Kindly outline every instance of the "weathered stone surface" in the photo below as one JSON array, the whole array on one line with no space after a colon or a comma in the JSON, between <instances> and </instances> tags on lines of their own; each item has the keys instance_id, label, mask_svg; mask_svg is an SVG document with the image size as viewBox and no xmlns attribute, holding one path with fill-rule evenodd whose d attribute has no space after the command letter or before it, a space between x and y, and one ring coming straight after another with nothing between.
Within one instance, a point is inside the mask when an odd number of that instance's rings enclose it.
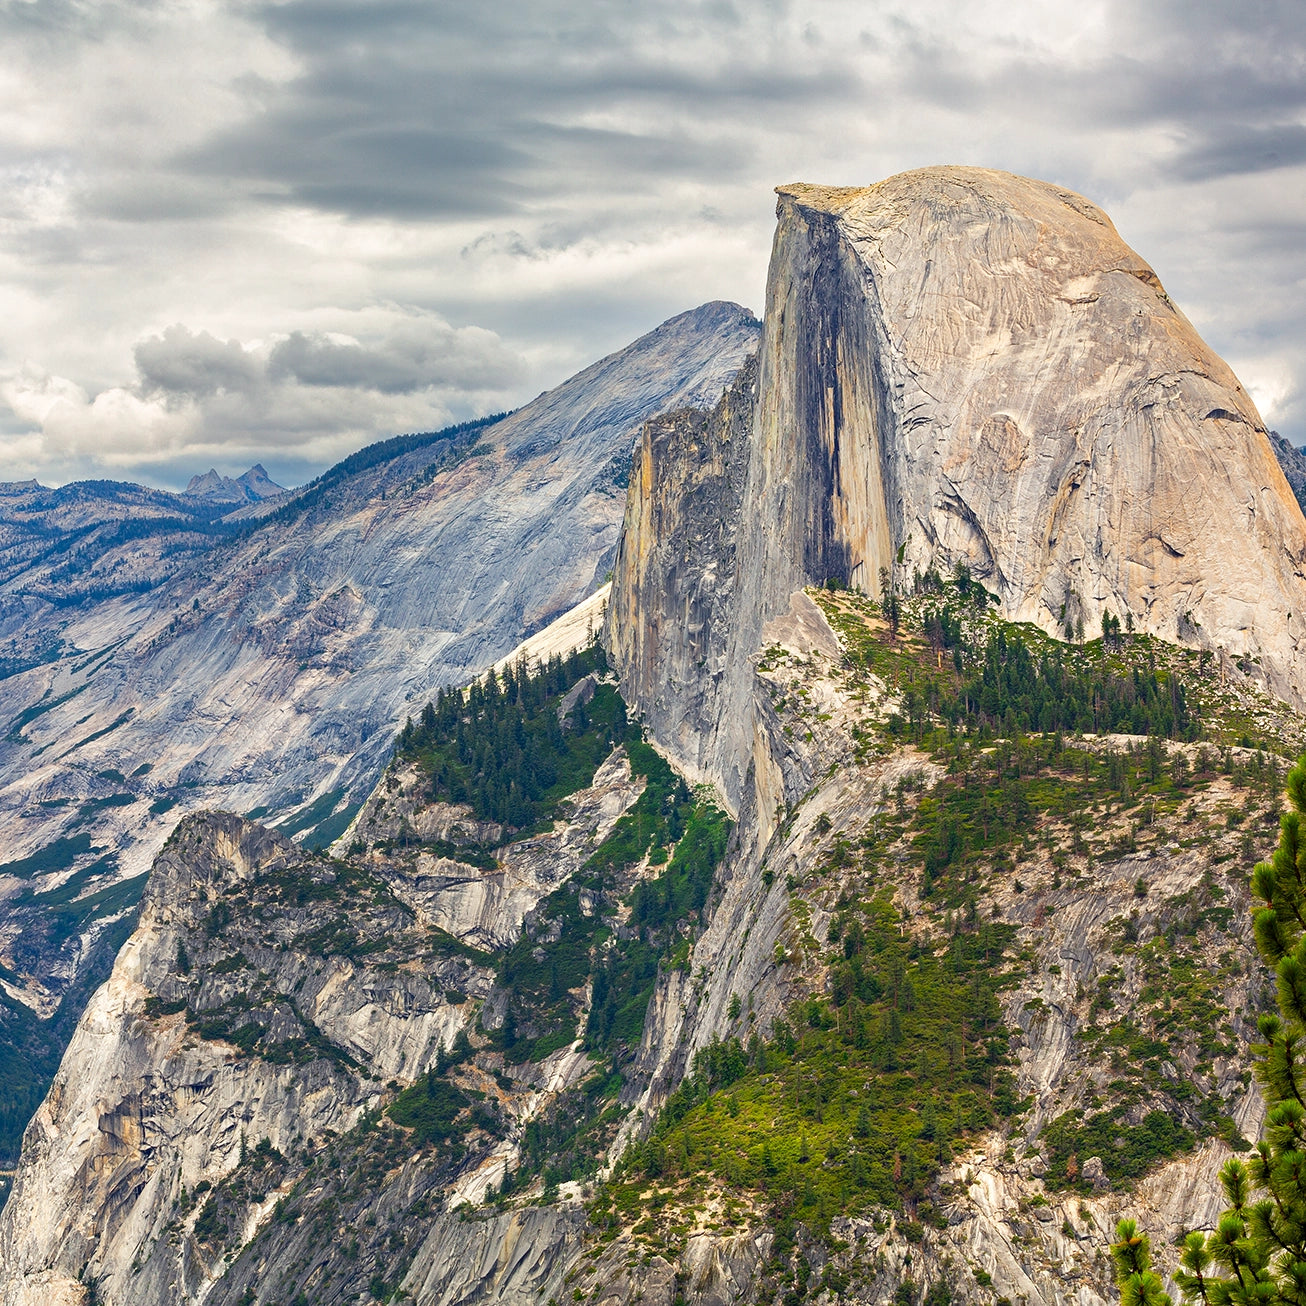
<instances>
[{"instance_id":1,"label":"weathered stone surface","mask_svg":"<svg viewBox=\"0 0 1306 1306\"><path fill-rule=\"evenodd\" d=\"M733 619L742 611L731 595L748 563L736 559L749 454L749 425L757 395L756 367L751 363L741 371L712 414L681 410L647 422L637 448L604 633L628 699L643 711L655 735L691 776L707 778L714 773L707 752L712 726L724 713L723 695L740 690L738 675L726 680ZM727 790L728 802L737 802L737 791Z\"/></svg>"},{"instance_id":2,"label":"weathered stone surface","mask_svg":"<svg viewBox=\"0 0 1306 1306\"><path fill-rule=\"evenodd\" d=\"M751 733L749 668L765 623L784 611L794 590L833 576L877 594L882 570L909 581L913 572L965 562L999 598L1002 614L1058 632L1068 622L1094 634L1107 613L1171 640L1225 650L1298 706L1306 691L1299 633L1306 627L1306 526L1251 399L1097 207L1053 185L975 168L928 168L857 190L799 185L781 187L754 411L741 421L739 393L678 437L666 420L645 431L610 612L610 636L628 694L659 723L659 736L693 772L715 777L733 806L740 802ZM691 690L689 711L665 700L702 658L715 683ZM739 523L706 551L705 495ZM638 608L650 631L624 634Z\"/></svg>"},{"instance_id":3,"label":"weathered stone surface","mask_svg":"<svg viewBox=\"0 0 1306 1306\"><path fill-rule=\"evenodd\" d=\"M227 814L201 814L184 821L157 860L142 902L140 923L84 1014L50 1093L27 1131L21 1171L0 1220L0 1305L81 1301L83 1265L109 1302L239 1301L264 1268L254 1261L229 1276L226 1259L194 1231L199 1210L186 1204L185 1192L227 1179L262 1138L294 1163L352 1127L384 1082L417 1080L491 995L493 968L438 943L449 935L495 948L512 944L527 913L578 869L642 790L619 749L569 802L570 819L550 832L503 848L500 868L487 871L413 850L365 856L340 919L362 947L323 949L321 927L340 910L329 889L337 870L268 829ZM430 1192L439 1208L411 1258L410 1292L424 1303L546 1300L579 1250L584 1212L567 1206L465 1220L451 1212L463 1199L478 1202L517 1154L512 1133L457 1175L422 1156L364 1197L371 1210L400 1226L414 1199ZM258 992L275 994L272 1028L290 1056L245 1055L225 1037L199 1028L206 1016L259 1003ZM508 1109L523 1121L592 1069L584 1052L567 1049L519 1073L521 1090ZM366 843L389 827L372 823L379 802L422 825L414 777L403 769L393 785L381 782L353 836ZM239 1251L263 1228L292 1185L287 1179L252 1211L235 1241ZM214 942L216 911L238 923L239 952ZM316 1056L302 1047L305 1029L317 1041ZM426 948L432 926L445 932ZM237 1013L228 1028L256 1017Z\"/></svg>"},{"instance_id":4,"label":"weathered stone surface","mask_svg":"<svg viewBox=\"0 0 1306 1306\"><path fill-rule=\"evenodd\" d=\"M321 1061L306 1067L243 1061L225 1042L194 1038L181 1014L150 1018L145 1002L174 978L179 940L191 938L214 902L240 881L281 871L303 858L293 845L262 828L227 815L195 819L161 856L142 906L140 926L119 956L110 979L88 1004L50 1094L27 1131L22 1171L0 1219L0 1300L7 1306L42 1302L46 1278L63 1276L66 1292L92 1258L114 1300L172 1300L210 1276L167 1255L149 1257L171 1216L181 1188L216 1180L234 1168L246 1141L266 1137L285 1150L296 1138L349 1127L368 1098L368 1084ZM329 973L320 993L326 1000L319 1017L325 1027L361 1014L372 1035L382 1034L365 995L331 983ZM129 1270L137 1259L147 1262L134 1277ZM403 1043L410 1032L391 1028Z\"/></svg>"},{"instance_id":5,"label":"weathered stone surface","mask_svg":"<svg viewBox=\"0 0 1306 1306\"><path fill-rule=\"evenodd\" d=\"M566 821L557 821L553 830L513 843L501 851L495 869L482 869L419 849L395 849L385 856L373 848L378 840L394 839L403 828L426 840L499 841L502 827L471 821L468 808L424 801L425 780L411 764L391 767L361 812L355 828L341 842L366 847L372 854L372 863L417 913L418 918L480 948L505 947L519 936L525 915L581 867L643 790L644 780L633 777L623 749L617 749L599 768L591 785L570 797Z\"/></svg>"},{"instance_id":6,"label":"weathered stone surface","mask_svg":"<svg viewBox=\"0 0 1306 1306\"><path fill-rule=\"evenodd\" d=\"M302 812L301 832L334 817L336 834L371 788L401 722L441 685L466 682L600 586L613 557L624 505L630 450L642 421L665 408L712 404L755 347L759 324L739 306L715 302L677 317L462 443L427 446L335 479L324 492L224 543L188 534L184 553L175 535L117 543L95 566L129 590L75 604L48 589L49 559L38 549L44 517L55 513L69 539L85 528L106 532L125 514L163 519L194 499L122 486L118 496L0 486L0 551L0 639L20 638L37 649L63 641L61 657L0 680L0 837L0 865L66 838L90 837L92 847L35 881L0 874L0 961L12 975L3 992L47 1018L94 954L107 922L94 918L70 937L49 931L47 910L23 894L53 890L103 856L98 891L120 876L142 876L179 816L204 808L227 808L280 820ZM580 630L601 617L596 608L581 613Z\"/></svg>"},{"instance_id":7,"label":"weathered stone surface","mask_svg":"<svg viewBox=\"0 0 1306 1306\"><path fill-rule=\"evenodd\" d=\"M1065 613L1094 630L1108 610L1172 641L1218 643L1235 653L1262 657L1278 688L1300 699L1305 684L1296 635L1306 610L1306 525L1275 460L1264 426L1245 390L1169 299L1152 269L1124 244L1105 214L1081 197L1047 184L980 169L934 168L907 173L860 191L796 185L782 188L769 331L762 358L761 451L793 427L830 479L829 502L793 496L815 518L790 530L788 560L817 579L822 568L871 590L902 546L901 574L963 559L999 593L1004 613L1054 629Z\"/></svg>"}]
</instances>

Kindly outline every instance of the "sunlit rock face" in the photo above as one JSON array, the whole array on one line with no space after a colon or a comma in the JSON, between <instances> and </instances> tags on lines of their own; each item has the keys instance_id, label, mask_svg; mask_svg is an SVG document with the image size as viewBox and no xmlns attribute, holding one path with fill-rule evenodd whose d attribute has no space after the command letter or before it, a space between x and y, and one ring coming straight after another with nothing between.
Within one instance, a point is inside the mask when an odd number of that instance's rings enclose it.
<instances>
[{"instance_id":1,"label":"sunlit rock face","mask_svg":"<svg viewBox=\"0 0 1306 1306\"><path fill-rule=\"evenodd\" d=\"M738 433L741 394L728 395L703 439L673 439L665 421L649 427L636 468L652 498L631 506L614 590L613 617L634 607L670 629L651 578L681 610L694 594L685 650L664 630L658 659L631 645L622 658L632 698L669 721L668 742L694 770L715 776L737 803L750 747L750 664L766 622L783 613L795 588L833 577L877 594L886 574L907 585L914 573L966 563L996 597L1003 615L1054 630L1097 634L1107 613L1160 636L1244 660L1274 691L1300 705L1306 686L1298 634L1306 624L1306 526L1251 398L1097 206L1053 185L984 169L941 167L906 173L867 188L782 186L751 418ZM714 677L712 719L689 729L666 698L666 667L698 657ZM699 503L738 516L729 540L695 563L683 547L673 584L647 560L667 553L671 538L706 538L712 523L689 520ZM678 503L681 519L655 509L659 500ZM694 494L673 495L676 480Z\"/></svg>"}]
</instances>

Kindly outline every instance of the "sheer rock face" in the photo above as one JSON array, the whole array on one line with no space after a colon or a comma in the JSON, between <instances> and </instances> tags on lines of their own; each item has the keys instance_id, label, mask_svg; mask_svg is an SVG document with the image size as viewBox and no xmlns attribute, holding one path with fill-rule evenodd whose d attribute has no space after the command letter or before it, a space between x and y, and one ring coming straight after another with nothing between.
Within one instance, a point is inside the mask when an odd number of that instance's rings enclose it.
<instances>
[{"instance_id":1,"label":"sheer rock face","mask_svg":"<svg viewBox=\"0 0 1306 1306\"><path fill-rule=\"evenodd\" d=\"M207 1269L183 1258L149 1256L162 1236L181 1189L218 1179L236 1165L246 1139L266 1137L285 1149L300 1135L350 1127L368 1097L367 1085L321 1061L306 1067L243 1062L228 1044L195 1038L180 1013L150 1019L145 1001L173 979L181 940L192 942L214 900L239 883L292 870L303 857L292 843L231 815L197 817L161 855L142 903L140 924L84 1013L52 1089L27 1131L23 1168L0 1223L0 1300L7 1306L34 1306L47 1300L83 1301L77 1281L81 1267L94 1257L97 1274L108 1272L121 1301L129 1289L139 1301L181 1299L208 1277ZM365 1004L345 1001L349 1020Z\"/></svg>"},{"instance_id":2,"label":"sheer rock face","mask_svg":"<svg viewBox=\"0 0 1306 1306\"><path fill-rule=\"evenodd\" d=\"M1068 623L1094 635L1107 612L1163 637L1252 659L1271 689L1300 706L1306 696L1299 632L1306 627L1306 523L1273 453L1264 425L1245 390L1169 299L1154 272L1121 239L1105 215L1082 197L1045 183L974 168L929 168L860 189L782 186L753 412L744 449L733 448L727 469L710 441L670 451L665 420L646 429L623 546L609 625L627 690L667 730L661 737L690 767L717 780L737 807L751 750L750 669L766 622L786 611L792 591L833 576L877 594L883 571L908 584L914 572L966 562L999 599L1003 615L1061 633ZM687 729L666 697L669 665L719 648L712 718ZM681 572L654 593L646 560L705 532L694 508L716 495L739 520L732 537L697 563L680 548ZM695 594L683 650L626 647L616 625L632 607L667 627L682 617ZM736 394L724 399L714 425L738 427Z\"/></svg>"},{"instance_id":3,"label":"sheer rock face","mask_svg":"<svg viewBox=\"0 0 1306 1306\"><path fill-rule=\"evenodd\" d=\"M707 724L720 718L722 696L729 688L726 673L731 627L722 615L742 616L729 602L741 565L736 556L749 451L749 429L757 393L757 363L748 362L712 412L688 409L657 416L645 425L636 453L615 570L616 577L607 612L605 643L654 734L690 775L705 780L714 774L705 750Z\"/></svg>"},{"instance_id":4,"label":"sheer rock face","mask_svg":"<svg viewBox=\"0 0 1306 1306\"><path fill-rule=\"evenodd\" d=\"M860 699L844 682L838 639L804 582L837 575L874 591L881 573L970 562L1012 617L1093 624L1106 609L1164 635L1260 652L1268 679L1294 693L1290 608L1305 527L1288 498L1248 400L1094 208L1047 186L974 170L933 169L862 191L785 189L762 354L708 414L680 410L646 424L632 481L606 634L625 694L687 773L720 783L740 821L686 967L666 967L647 1011L623 1136L631 1137L674 1089L699 1048L740 1030L738 997L762 1030L798 996L827 991L822 951L839 885L797 917L792 887L828 859L836 831L858 832L908 775L931 780L934 764L910 748L867 760L859 751ZM140 930L86 1016L30 1139L15 1195L0 1221L0 1304L80 1299L75 1272L90 1258L106 1301L239 1303L292 1277L322 1237L313 1217L345 1227L329 1189L305 1191L298 1223L275 1220L272 1192L226 1261L195 1236L197 1211L181 1212L180 1186L233 1172L240 1130L303 1153L359 1115L378 1082L319 1061L316 1082L264 1059L235 1083L233 1050L184 1036L183 1017L146 1011L145 994L177 998L177 930L187 927L195 988L236 982L201 952L208 864L228 887L299 851L232 818L207 818L147 896ZM502 1175L506 1152L470 1159L455 1182L417 1157L404 1158L353 1207L347 1226L413 1238L413 1256L374 1265L424 1306L560 1299L723 1306L772 1293L757 1277L771 1247L764 1219L693 1235L673 1263L624 1235L594 1260L582 1211L565 1203L462 1219L453 1203ZM908 1277L921 1285L944 1279L964 1306L1004 1297L1050 1306L1100 1306L1113 1291L1103 1248L1118 1215L1140 1211L1158 1246L1220 1208L1217 1171L1230 1152L1218 1138L1155 1169L1133 1194L1046 1192L1032 1131L1016 1161L996 1131L954 1162L947 1229L925 1228L919 1242L862 1217L838 1224L846 1269L858 1256L880 1268L857 1301L888 1301ZM1063 887L1047 862L997 889L992 903L1036 960L1004 994L1020 1093L1037 1093L1041 1108L1027 1128L1087 1102L1115 1073L1084 1037L1092 994L1110 977L1121 1021L1140 1008L1144 975L1116 966L1114 921L1161 934L1219 866L1233 867L1237 832L1224 828L1217 851L1149 849L1099 860L1088 880ZM379 958L321 973L293 948L273 949L295 907L260 917L266 951L243 943L252 964L308 1009L321 1034L388 1077L413 1078L465 1017L437 997L452 988L491 1009L490 976L454 955L427 981ZM385 880L415 919L496 944L490 926L518 921L519 904L571 875L637 790L615 761L578 806L570 825L475 877L420 854ZM1178 1056L1178 1068L1249 1133L1259 1126L1259 1101L1241 1081L1252 1024L1235 1017L1236 1053L1203 1071ZM419 812L400 773L393 789L373 796L352 831L365 844L412 827L441 838L465 813ZM1255 1012L1261 999L1241 876L1223 882L1238 930L1210 935L1205 961L1237 952L1235 1012ZM913 861L893 874L906 921L921 915ZM535 1083L546 1086L583 1056L565 1049ZM362 1281L341 1276L324 1302L356 1300ZM1227 789L1206 795L1211 818L1233 802ZM1237 606L1246 585L1257 587L1243 627Z\"/></svg>"},{"instance_id":5,"label":"sheer rock face","mask_svg":"<svg viewBox=\"0 0 1306 1306\"><path fill-rule=\"evenodd\" d=\"M782 187L757 441L772 492L783 472L784 436L791 429L810 451L799 459L828 469L830 500L824 514L781 533L795 566L841 575L869 590L903 546L902 573L963 559L999 594L1005 614L1056 628L1064 611L1093 631L1108 610L1171 640L1206 641L1265 659L1275 686L1299 699L1305 682L1294 627L1306 621L1306 525L1275 459L1264 425L1242 386L1168 298L1153 270L1126 246L1104 214L1080 197L1046 184L982 170L940 168L905 174L864 190Z\"/></svg>"}]
</instances>

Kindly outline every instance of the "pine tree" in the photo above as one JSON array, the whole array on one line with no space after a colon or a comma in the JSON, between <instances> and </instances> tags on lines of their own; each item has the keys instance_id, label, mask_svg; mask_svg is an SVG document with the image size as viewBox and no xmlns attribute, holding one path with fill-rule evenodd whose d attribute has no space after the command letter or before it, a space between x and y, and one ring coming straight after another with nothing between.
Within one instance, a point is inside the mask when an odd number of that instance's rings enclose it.
<instances>
[{"instance_id":1,"label":"pine tree","mask_svg":"<svg viewBox=\"0 0 1306 1306\"><path fill-rule=\"evenodd\" d=\"M1118 1242L1111 1248L1121 1295L1122 1306L1166 1306L1170 1299L1163 1289L1161 1279L1151 1268L1150 1242L1147 1236L1139 1232L1133 1220L1122 1220L1117 1227Z\"/></svg>"},{"instance_id":2,"label":"pine tree","mask_svg":"<svg viewBox=\"0 0 1306 1306\"><path fill-rule=\"evenodd\" d=\"M1254 913L1255 938L1264 961L1276 970L1279 1015L1262 1014L1257 1021L1263 1044L1254 1067L1268 1111L1265 1135L1247 1164L1234 1157L1221 1169L1221 1180L1228 1206L1212 1233L1191 1232L1186 1236L1174 1278L1187 1302L1207 1306L1299 1306L1306 1297L1306 1088L1306 758L1302 757L1286 778L1290 809L1282 818L1279 844L1270 862L1257 863L1252 875L1252 897L1261 903ZM1119 1223L1113 1254L1123 1306L1164 1306L1169 1301L1150 1265L1148 1238L1129 1220Z\"/></svg>"}]
</instances>

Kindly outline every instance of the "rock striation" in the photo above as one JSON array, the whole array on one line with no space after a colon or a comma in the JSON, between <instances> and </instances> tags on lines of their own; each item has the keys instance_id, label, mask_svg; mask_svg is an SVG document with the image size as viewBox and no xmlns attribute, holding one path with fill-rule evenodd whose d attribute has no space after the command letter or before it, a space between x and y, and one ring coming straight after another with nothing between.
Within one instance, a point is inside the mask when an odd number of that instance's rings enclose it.
<instances>
[{"instance_id":1,"label":"rock striation","mask_svg":"<svg viewBox=\"0 0 1306 1306\"><path fill-rule=\"evenodd\" d=\"M1270 439L1275 455L1296 498L1299 505L1306 504L1306 454L1275 431L1270 431Z\"/></svg>"},{"instance_id":2,"label":"rock striation","mask_svg":"<svg viewBox=\"0 0 1306 1306\"><path fill-rule=\"evenodd\" d=\"M268 1284L271 1271L255 1257L231 1276L225 1254L275 1231L274 1206L292 1193L314 1148L353 1129L387 1082L420 1080L493 992L492 957L475 945L508 948L520 935L524 917L582 866L642 790L619 749L570 803L568 822L500 850L503 863L490 871L412 850L342 862L306 852L273 831L230 814L202 813L182 821L155 862L135 931L83 1015L52 1089L27 1132L20 1175L0 1218L0 1304L14 1306L80 1301L87 1281L112 1302L242 1301L250 1284ZM555 1293L585 1221L573 1207L468 1224L449 1212L436 1220L410 1255L412 1277L426 1302L467 1300L494 1283L509 1301ZM457 818L419 801L410 769L387 775L358 821L353 836L370 850L403 819L443 836ZM378 1246L426 1191L443 1204L451 1173L420 1153L390 1181L369 1190L356 1219L385 1217ZM507 1107L508 1119L527 1118L587 1062L564 1048ZM257 1190L226 1223L200 1222L203 1195L226 1182L245 1196L242 1176L253 1168ZM295 1247L271 1253L278 1280L314 1240L316 1226L288 1232ZM470 1175L472 1191L482 1193L493 1174ZM492 1172L502 1174L506 1151L490 1159ZM486 834L463 821L461 838Z\"/></svg>"}]
</instances>

